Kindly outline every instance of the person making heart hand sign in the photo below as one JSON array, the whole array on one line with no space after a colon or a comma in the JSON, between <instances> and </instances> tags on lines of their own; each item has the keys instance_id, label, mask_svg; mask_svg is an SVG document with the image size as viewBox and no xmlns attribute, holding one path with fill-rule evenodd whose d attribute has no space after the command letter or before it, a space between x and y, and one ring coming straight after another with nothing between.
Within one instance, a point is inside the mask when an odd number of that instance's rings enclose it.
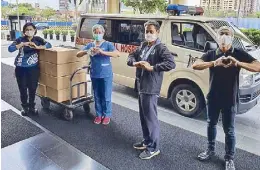
<instances>
[{"instance_id":1,"label":"person making heart hand sign","mask_svg":"<svg viewBox=\"0 0 260 170\"><path fill-rule=\"evenodd\" d=\"M225 153L226 170L234 170L235 166L233 161L235 152L235 144L234 121L237 110L237 106L239 101L238 95L239 89L239 73L241 68L245 69L252 72L260 72L260 62L258 61L246 52L241 49L237 49L232 47L232 43L234 35L233 29L229 27L223 26L218 31L218 42L219 48L215 50L210 51L205 54L193 64L192 68L196 70L203 70L209 68L210 74L210 87L209 92L207 98L208 105L207 109L208 123L207 133L208 141L208 148L203 152L198 155L199 160L207 160L215 155L216 126L218 122L220 110L222 113L222 117L223 127L225 134L225 147L226 155Z\"/></svg>"}]
</instances>

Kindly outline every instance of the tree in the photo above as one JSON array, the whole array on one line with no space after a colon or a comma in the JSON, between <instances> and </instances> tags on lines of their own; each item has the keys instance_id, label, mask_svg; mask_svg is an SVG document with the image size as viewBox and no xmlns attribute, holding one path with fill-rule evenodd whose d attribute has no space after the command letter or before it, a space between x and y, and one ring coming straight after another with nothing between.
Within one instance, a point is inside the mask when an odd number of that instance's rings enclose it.
<instances>
[{"instance_id":1,"label":"tree","mask_svg":"<svg viewBox=\"0 0 260 170\"><path fill-rule=\"evenodd\" d=\"M77 22L78 14L78 5L79 5L84 1L82 0L73 0L74 6L75 4L75 10L76 20ZM69 0L69 3L72 3L72 0Z\"/></svg>"},{"instance_id":2,"label":"tree","mask_svg":"<svg viewBox=\"0 0 260 170\"><path fill-rule=\"evenodd\" d=\"M42 10L41 12L41 16L48 20L50 17L56 14L56 11L53 9L49 7L47 7L47 8Z\"/></svg>"},{"instance_id":3,"label":"tree","mask_svg":"<svg viewBox=\"0 0 260 170\"><path fill-rule=\"evenodd\" d=\"M2 7L1 11L2 17L3 19L7 19L7 16L11 14L11 10L12 10L10 7L6 6L4 7Z\"/></svg>"},{"instance_id":4,"label":"tree","mask_svg":"<svg viewBox=\"0 0 260 170\"><path fill-rule=\"evenodd\" d=\"M131 7L136 11L137 11L138 9L141 14L146 13L154 13L158 11L163 12L165 12L167 4L165 0L139 0L141 1L133 0L122 0L122 1L126 6Z\"/></svg>"}]
</instances>

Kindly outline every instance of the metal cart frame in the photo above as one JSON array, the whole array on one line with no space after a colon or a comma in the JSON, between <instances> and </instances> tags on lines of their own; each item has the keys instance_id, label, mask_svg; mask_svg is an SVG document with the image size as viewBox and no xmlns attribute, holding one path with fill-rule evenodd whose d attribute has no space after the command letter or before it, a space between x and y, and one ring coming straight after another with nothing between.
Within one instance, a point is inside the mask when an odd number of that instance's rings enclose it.
<instances>
[{"instance_id":1,"label":"metal cart frame","mask_svg":"<svg viewBox=\"0 0 260 170\"><path fill-rule=\"evenodd\" d=\"M44 110L45 109L49 109L50 107L50 102L54 103L63 107L64 107L64 111L62 115L64 119L69 121L73 119L73 110L79 107L83 106L85 113L88 114L90 113L90 108L89 104L93 102L94 102L93 94L93 90L91 90L91 93L87 93L87 83L90 83L91 81L92 80L88 80L84 82L81 82L73 84L72 81L74 77L79 71L87 69L87 75L89 72L90 66L79 67L71 76L70 79L70 99L67 101L62 102L60 103L53 100L47 97L39 96L41 99L41 104ZM85 94L84 96L80 96L80 85L83 84L85 85ZM72 94L72 90L76 85L77 87L77 98L73 98Z\"/></svg>"}]
</instances>

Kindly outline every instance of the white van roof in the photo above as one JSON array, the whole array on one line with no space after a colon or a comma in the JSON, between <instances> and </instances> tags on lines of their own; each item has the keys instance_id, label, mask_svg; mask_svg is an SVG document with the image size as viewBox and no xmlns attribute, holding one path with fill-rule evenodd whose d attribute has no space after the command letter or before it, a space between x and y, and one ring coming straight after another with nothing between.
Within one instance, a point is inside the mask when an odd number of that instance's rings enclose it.
<instances>
[{"instance_id":1,"label":"white van roof","mask_svg":"<svg viewBox=\"0 0 260 170\"><path fill-rule=\"evenodd\" d=\"M107 18L124 19L130 19L128 18L137 19L143 19L147 20L151 19L158 20L158 19L165 20L183 20L190 21L205 22L214 20L218 20L220 21L224 19L216 18L211 18L203 16L189 16L191 15L183 16L173 16L163 15L145 14L137 14L139 15L133 14L99 14L87 13L85 14L81 14L81 17L86 18L84 17L99 18Z\"/></svg>"}]
</instances>

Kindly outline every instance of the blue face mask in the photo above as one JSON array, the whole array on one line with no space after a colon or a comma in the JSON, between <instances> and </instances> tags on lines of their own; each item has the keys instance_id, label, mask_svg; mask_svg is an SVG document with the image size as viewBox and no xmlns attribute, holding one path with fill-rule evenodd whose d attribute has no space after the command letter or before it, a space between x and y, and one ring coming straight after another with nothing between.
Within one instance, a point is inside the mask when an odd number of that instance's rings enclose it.
<instances>
[{"instance_id":1,"label":"blue face mask","mask_svg":"<svg viewBox=\"0 0 260 170\"><path fill-rule=\"evenodd\" d=\"M93 34L93 36L94 40L99 41L103 40L103 34Z\"/></svg>"}]
</instances>

